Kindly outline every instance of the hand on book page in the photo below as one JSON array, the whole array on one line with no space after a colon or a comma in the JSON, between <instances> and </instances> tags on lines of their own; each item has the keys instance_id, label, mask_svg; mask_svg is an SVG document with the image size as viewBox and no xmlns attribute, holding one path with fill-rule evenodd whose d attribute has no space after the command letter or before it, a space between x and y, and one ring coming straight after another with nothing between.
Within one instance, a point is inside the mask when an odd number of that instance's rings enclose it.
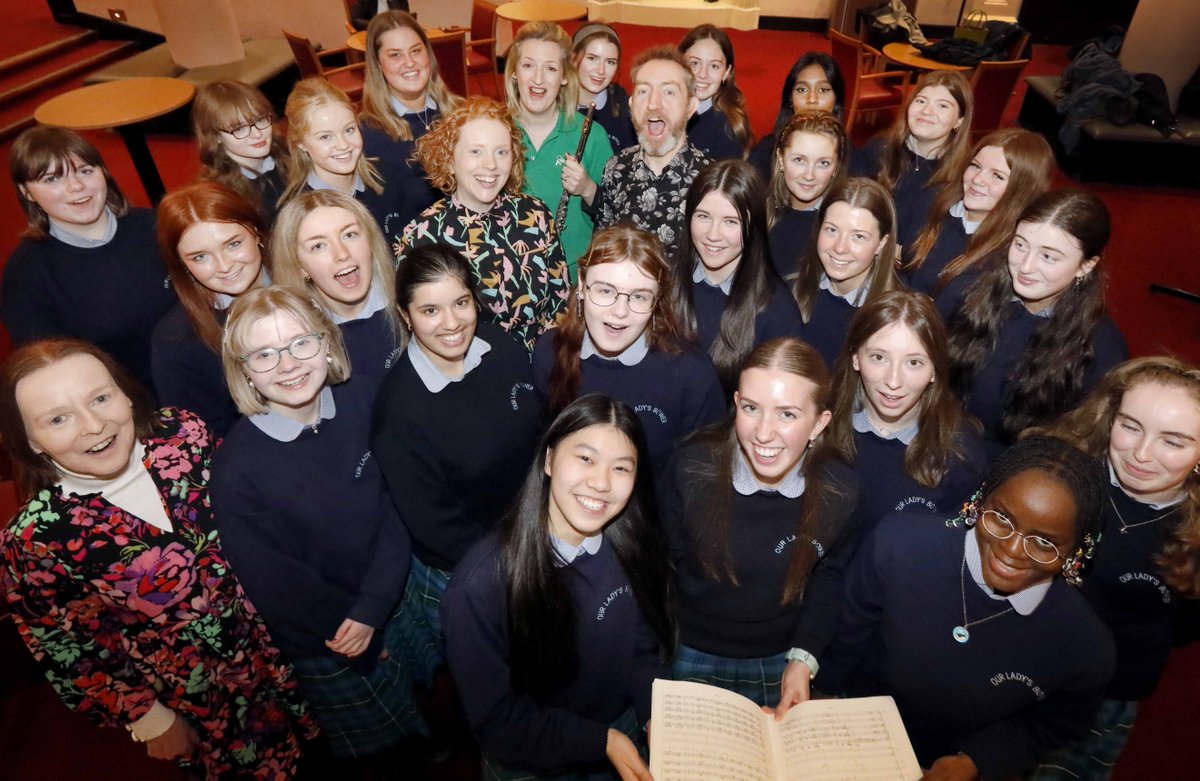
<instances>
[{"instance_id":1,"label":"hand on book page","mask_svg":"<svg viewBox=\"0 0 1200 781\"><path fill-rule=\"evenodd\" d=\"M619 775L622 781L653 781L653 777L641 757L635 745L626 735L615 729L609 728L607 735L606 754L609 760Z\"/></svg>"},{"instance_id":2,"label":"hand on book page","mask_svg":"<svg viewBox=\"0 0 1200 781\"><path fill-rule=\"evenodd\" d=\"M805 701L810 698L810 684L812 676L811 670L808 665L802 662L791 661L786 665L783 675L781 689L781 698L779 704L775 710L775 720L780 721L784 718L791 707Z\"/></svg>"},{"instance_id":3,"label":"hand on book page","mask_svg":"<svg viewBox=\"0 0 1200 781\"><path fill-rule=\"evenodd\" d=\"M976 766L969 756L960 753L956 755L942 757L936 760L921 778L921 781L975 781L979 778Z\"/></svg>"}]
</instances>

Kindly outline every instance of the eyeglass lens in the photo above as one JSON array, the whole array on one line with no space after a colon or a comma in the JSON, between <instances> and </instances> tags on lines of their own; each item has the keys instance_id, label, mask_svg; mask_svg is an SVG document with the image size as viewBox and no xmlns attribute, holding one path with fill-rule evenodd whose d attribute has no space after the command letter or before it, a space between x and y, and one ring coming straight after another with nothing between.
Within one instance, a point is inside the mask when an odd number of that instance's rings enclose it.
<instances>
[{"instance_id":1,"label":"eyeglass lens","mask_svg":"<svg viewBox=\"0 0 1200 781\"><path fill-rule=\"evenodd\" d=\"M250 370L256 373L261 373L274 370L280 363L283 352L287 352L296 360L306 360L315 356L320 350L322 335L313 333L297 337L282 349L266 348L253 352L244 359Z\"/></svg>"}]
</instances>

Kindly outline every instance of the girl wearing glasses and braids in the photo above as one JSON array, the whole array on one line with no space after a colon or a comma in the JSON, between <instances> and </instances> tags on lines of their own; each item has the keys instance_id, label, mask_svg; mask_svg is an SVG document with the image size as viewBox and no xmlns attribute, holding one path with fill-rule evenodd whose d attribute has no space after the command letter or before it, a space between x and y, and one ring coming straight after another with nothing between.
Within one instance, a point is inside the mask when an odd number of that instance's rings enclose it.
<instances>
[{"instance_id":1,"label":"girl wearing glasses and braids","mask_svg":"<svg viewBox=\"0 0 1200 781\"><path fill-rule=\"evenodd\" d=\"M1165 666L1172 641L1172 622L1181 599L1200 595L1200 369L1169 357L1148 357L1130 361L1115 368L1080 406L1043 430L1050 435L1060 437L1107 463L1109 478L1103 507L1102 536L1081 591L1113 633L1117 650L1117 666L1091 734L1078 743L1045 757L1032 777L1038 781L1109 778L1134 722L1139 701L1152 694Z\"/></svg>"},{"instance_id":2,"label":"girl wearing glasses and braids","mask_svg":"<svg viewBox=\"0 0 1200 781\"><path fill-rule=\"evenodd\" d=\"M554 414L583 393L602 392L632 407L644 424L651 463L661 469L678 439L696 429L723 417L725 407L719 382L709 358L680 339L680 321L665 290L668 272L661 245L654 235L625 224L597 231L587 252L580 258L579 277L573 300L561 325L539 338L533 356L535 383Z\"/></svg>"},{"instance_id":3,"label":"girl wearing glasses and braids","mask_svg":"<svg viewBox=\"0 0 1200 781\"><path fill-rule=\"evenodd\" d=\"M945 514L904 513L888 515L862 545L847 576L839 630L815 684L820 691L858 696L886 694L894 697L927 780L1007 779L1029 769L1048 751L1081 737L1092 723L1114 668L1113 636L1074 587L1099 538L1105 479L1097 460L1058 439L1039 437L1021 441L993 462L976 493L955 518L945 521Z\"/></svg>"},{"instance_id":4,"label":"girl wearing glasses and braids","mask_svg":"<svg viewBox=\"0 0 1200 781\"><path fill-rule=\"evenodd\" d=\"M197 88L191 115L193 130L197 140L201 163L200 179L223 184L257 205L264 214L268 227L274 220L280 198L286 186L290 157L285 138L275 123L274 111L269 101L258 89L237 81L226 80L204 84Z\"/></svg>"},{"instance_id":5,"label":"girl wearing glasses and braids","mask_svg":"<svg viewBox=\"0 0 1200 781\"><path fill-rule=\"evenodd\" d=\"M340 333L318 303L296 287L272 286L245 293L232 305L222 345L222 360L229 389L244 416L231 430L214 459L211 488L214 513L229 559L249 597L262 614L281 650L293 659L301 686L336 758L355 759L378 755L406 736L426 730L413 701L407 629L397 617L411 557L410 539L398 516L369 447L369 428L375 385L350 382L350 366Z\"/></svg>"}]
</instances>

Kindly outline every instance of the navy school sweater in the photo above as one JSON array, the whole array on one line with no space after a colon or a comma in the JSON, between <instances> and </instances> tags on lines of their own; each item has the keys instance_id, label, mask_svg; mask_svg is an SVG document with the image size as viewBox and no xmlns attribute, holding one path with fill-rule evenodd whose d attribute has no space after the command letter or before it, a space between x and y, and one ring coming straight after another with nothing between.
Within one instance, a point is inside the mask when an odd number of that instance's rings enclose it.
<instances>
[{"instance_id":1,"label":"navy school sweater","mask_svg":"<svg viewBox=\"0 0 1200 781\"><path fill-rule=\"evenodd\" d=\"M1008 611L1008 602L990 599L963 569L964 530L944 524L945 515L910 513L887 516L865 542L848 575L838 636L823 662L816 686L826 692L854 691L858 695L893 695L919 760L926 768L939 757L964 752L974 761L982 779L1004 779L1019 774L1051 750L1081 737L1092 724L1114 665L1111 635L1077 591L1056 577L1041 604L1028 616ZM862 690L851 682L856 667L874 646L882 648L881 669L865 671L860 681L875 681ZM964 594L969 621L998 617L969 627L970 641L960 645L950 634L962 621Z\"/></svg>"},{"instance_id":2,"label":"navy school sweater","mask_svg":"<svg viewBox=\"0 0 1200 781\"><path fill-rule=\"evenodd\" d=\"M802 542L797 540L803 497L791 499L770 490L744 496L729 486L718 486L704 476L711 468L713 454L706 442L689 442L677 449L660 484L660 514L675 568L676 604L682 644L716 655L737 658L760 658L776 655L798 646L820 658L836 632L845 569L858 541L853 518L858 486L852 472L841 462L829 461L823 475L837 491L827 494L818 513L819 523L814 536ZM738 582L736 586L725 578L718 581L705 573L698 552L697 509L713 502L722 489L730 493L729 559ZM810 571L802 599L785 604L781 600L795 544L811 544L819 557Z\"/></svg>"},{"instance_id":3,"label":"navy school sweater","mask_svg":"<svg viewBox=\"0 0 1200 781\"><path fill-rule=\"evenodd\" d=\"M754 323L754 344L758 344L776 337L799 337L802 327L798 306L788 290L780 281L775 280L771 297L765 308L757 313ZM720 321L730 297L719 288L702 281L692 283L692 298L697 324L697 347L707 352L717 337L720 330Z\"/></svg>"},{"instance_id":4,"label":"navy school sweater","mask_svg":"<svg viewBox=\"0 0 1200 781\"><path fill-rule=\"evenodd\" d=\"M384 310L380 310L366 318L344 322L339 325L351 365L351 382L369 385L373 391L378 388L391 367L399 361L401 350L397 345L397 335L390 326Z\"/></svg>"},{"instance_id":5,"label":"navy school sweater","mask_svg":"<svg viewBox=\"0 0 1200 781\"><path fill-rule=\"evenodd\" d=\"M279 201L286 188L286 179L283 171L279 166L254 178L246 177L259 197L262 211L267 220L268 227L273 226L279 211Z\"/></svg>"},{"instance_id":6,"label":"navy school sweater","mask_svg":"<svg viewBox=\"0 0 1200 781\"><path fill-rule=\"evenodd\" d=\"M400 598L407 579L411 553L409 537L394 508L367 439L374 389L348 382L333 387L336 416L302 432L294 442L280 442L265 434L247 417L235 424L214 458L211 484L214 512L224 548L251 601L258 607L280 649L296 658L328 657L351 663L324 646L347 617L381 630ZM384 632L377 631L368 650L353 665L369 669L378 657Z\"/></svg>"},{"instance_id":7,"label":"navy school sweater","mask_svg":"<svg viewBox=\"0 0 1200 781\"><path fill-rule=\"evenodd\" d=\"M707 111L695 114L688 120L686 134L689 142L704 153L713 161L724 159L742 159L745 151L734 136L732 128L726 115L714 106Z\"/></svg>"},{"instance_id":8,"label":"navy school sweater","mask_svg":"<svg viewBox=\"0 0 1200 781\"><path fill-rule=\"evenodd\" d=\"M241 416L229 393L220 356L201 341L181 304L177 305L154 326L151 342L151 361L154 380L161 404L193 411L204 421L218 438L223 438ZM226 312L220 311L218 315L223 323Z\"/></svg>"},{"instance_id":9,"label":"navy school sweater","mask_svg":"<svg viewBox=\"0 0 1200 781\"><path fill-rule=\"evenodd\" d=\"M480 321L475 334L491 347L474 369L436 393L430 393L405 353L384 380L375 404L371 445L400 516L411 534L416 555L422 562L447 570L453 569L471 546L497 525L512 504L534 457L543 421L543 405L535 390L527 351L497 326Z\"/></svg>"},{"instance_id":10,"label":"navy school sweater","mask_svg":"<svg viewBox=\"0 0 1200 781\"><path fill-rule=\"evenodd\" d=\"M651 352L636 366L626 366L615 360L608 360L597 355L581 361L581 380L578 396L598 392L629 405L637 415L644 429L650 458L656 474L662 471L677 441L698 428L726 418L727 404L716 371L707 355L691 348L681 353ZM548 395L549 379L554 360L554 346L558 331L553 329L539 337L533 356L534 384L545 399Z\"/></svg>"},{"instance_id":11,"label":"navy school sweater","mask_svg":"<svg viewBox=\"0 0 1200 781\"><path fill-rule=\"evenodd\" d=\"M941 272L952 261L965 251L971 237L966 232L961 219L950 215L942 217L939 235L934 245L919 268L911 271L905 271L900 274L901 279L911 289L931 296L935 294ZM911 256L911 245L905 245L904 259L906 263Z\"/></svg>"},{"instance_id":12,"label":"navy school sweater","mask_svg":"<svg viewBox=\"0 0 1200 781\"><path fill-rule=\"evenodd\" d=\"M776 166L775 153L776 139L773 131L759 139L752 148L747 159L758 172L764 183L770 182L773 171Z\"/></svg>"},{"instance_id":13,"label":"navy school sweater","mask_svg":"<svg viewBox=\"0 0 1200 781\"><path fill-rule=\"evenodd\" d=\"M896 209L897 221L897 245L907 247L918 235L926 223L934 200L938 194L936 189L927 185L940 166L942 160L922 158L906 148L904 152L904 169L891 192ZM863 176L876 179L880 171L884 140L881 134L872 139L860 150L852 151L849 162L849 176Z\"/></svg>"},{"instance_id":14,"label":"navy school sweater","mask_svg":"<svg viewBox=\"0 0 1200 781\"><path fill-rule=\"evenodd\" d=\"M567 566L575 616L575 639L581 666L574 678L555 687L553 695L539 698L513 688L508 633L506 574L502 570L498 534L491 534L473 547L455 571L440 607L446 639L448 665L457 685L467 719L483 753L510 769L556 770L606 764L607 727L632 705L642 723L650 718L651 683L655 677L669 678L669 669L659 662L657 641L642 615L628 579L607 540L595 555L583 555Z\"/></svg>"},{"instance_id":15,"label":"navy school sweater","mask_svg":"<svg viewBox=\"0 0 1200 781\"><path fill-rule=\"evenodd\" d=\"M135 377L153 396L154 388L151 367L151 337L155 324L178 302L158 250L153 209L132 209L118 220L116 235L107 245L94 248L77 248L52 237L36 240L24 239L8 259L0 288L0 315L15 347L40 339L56 337L74 337L100 346Z\"/></svg>"},{"instance_id":16,"label":"navy school sweater","mask_svg":"<svg viewBox=\"0 0 1200 781\"><path fill-rule=\"evenodd\" d=\"M844 342L852 317L858 309L844 299L826 290L818 290L814 299L813 309L809 321L801 326L800 337L819 353L831 371Z\"/></svg>"},{"instance_id":17,"label":"navy school sweater","mask_svg":"<svg viewBox=\"0 0 1200 781\"><path fill-rule=\"evenodd\" d=\"M424 169L415 158L415 140L426 133L424 125L417 119L411 116L406 118L413 133L413 140L407 141L394 140L383 130L366 125L361 126L363 141L363 154L372 160L390 189L394 188L402 194L402 204L405 211L389 217L387 225L381 224L390 242L398 239L407 223L442 197L443 193L432 186L426 178ZM439 116L436 111L430 111L431 122Z\"/></svg>"},{"instance_id":18,"label":"navy school sweater","mask_svg":"<svg viewBox=\"0 0 1200 781\"><path fill-rule=\"evenodd\" d=\"M608 97L604 108L596 108L592 120L606 131L614 154L622 150L637 144L637 138L632 123L629 111L629 96L625 89L614 81L607 89ZM586 115L587 107L579 107L580 115Z\"/></svg>"},{"instance_id":19,"label":"navy school sweater","mask_svg":"<svg viewBox=\"0 0 1200 781\"><path fill-rule=\"evenodd\" d=\"M1112 632L1117 650L1116 670L1105 697L1125 701L1144 699L1152 694L1166 664L1172 641L1172 624L1180 598L1167 584L1152 559L1160 550L1167 535L1180 516L1178 512L1162 518L1169 510L1153 508L1131 498L1116 486L1110 486L1104 509L1102 535L1093 558L1083 573L1082 593ZM1117 511L1129 529L1122 534Z\"/></svg>"},{"instance_id":20,"label":"navy school sweater","mask_svg":"<svg viewBox=\"0 0 1200 781\"><path fill-rule=\"evenodd\" d=\"M798 275L801 263L801 257L815 241L814 234L819 209L799 210L790 208L783 211L775 225L771 227L768 236L772 265L781 278L785 280L792 280Z\"/></svg>"}]
</instances>

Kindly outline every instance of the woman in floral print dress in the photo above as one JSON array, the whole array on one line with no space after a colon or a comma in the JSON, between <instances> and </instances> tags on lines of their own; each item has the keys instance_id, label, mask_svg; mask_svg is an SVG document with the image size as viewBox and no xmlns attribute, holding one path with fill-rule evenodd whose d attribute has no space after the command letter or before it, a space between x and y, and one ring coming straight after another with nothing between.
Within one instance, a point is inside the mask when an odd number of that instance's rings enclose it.
<instances>
[{"instance_id":1,"label":"woman in floral print dress","mask_svg":"<svg viewBox=\"0 0 1200 781\"><path fill-rule=\"evenodd\" d=\"M154 758L171 759L208 778L286 779L293 775L303 739L316 733L291 673L225 562L212 518L207 485L215 441L204 423L191 413L169 408L153 412L134 383L99 348L72 339L35 342L13 353L0 371L0 435L16 467L18 485L28 502L0 536L0 576L21 638L42 666L65 705L104 726L126 727Z\"/></svg>"}]
</instances>

